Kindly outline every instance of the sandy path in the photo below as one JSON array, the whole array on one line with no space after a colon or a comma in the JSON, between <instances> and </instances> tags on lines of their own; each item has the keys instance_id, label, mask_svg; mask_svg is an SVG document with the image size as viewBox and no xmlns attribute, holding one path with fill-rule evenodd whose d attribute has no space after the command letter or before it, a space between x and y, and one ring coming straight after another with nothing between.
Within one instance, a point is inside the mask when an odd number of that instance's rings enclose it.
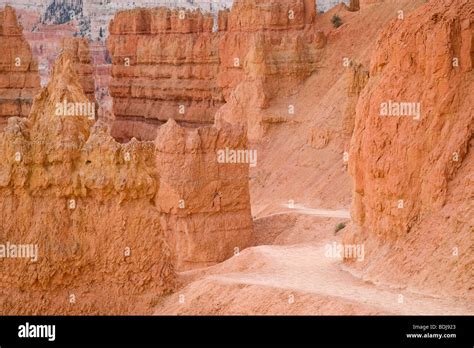
<instances>
[{"instance_id":1,"label":"sandy path","mask_svg":"<svg viewBox=\"0 0 474 348\"><path fill-rule=\"evenodd\" d=\"M157 314L226 314L230 313L255 314L281 313L285 314L375 314L439 315L474 314L474 305L454 298L436 297L400 288L393 288L361 280L343 268L339 258L327 256L328 245L339 242L339 237L327 233L317 242L292 245L263 245L245 249L241 253L222 263L197 272L192 276L193 280L177 293L171 296L157 310ZM271 212L263 218L290 213L319 217L348 218L349 211L306 208L301 205L296 205L288 212L284 210ZM283 295L294 294L296 303L299 299L309 307L301 313L301 308L287 307L274 301ZM186 294L186 304L177 304L177 294ZM266 300L272 309L268 310L260 303Z\"/></svg>"},{"instance_id":2,"label":"sandy path","mask_svg":"<svg viewBox=\"0 0 474 348\"><path fill-rule=\"evenodd\" d=\"M317 245L271 246L261 246L253 248L252 252L257 253L259 257L266 262L257 270L250 272L229 273L209 276L209 278L217 282L240 284L248 284L289 290L297 292L310 293L331 298L335 297L365 305L378 308L383 312L395 314L457 314L474 313L474 305L466 303L460 303L452 299L439 298L415 293L405 290L389 288L362 281L341 268L339 260L325 256L325 244ZM245 254L241 253L238 257L245 258Z\"/></svg>"},{"instance_id":3,"label":"sandy path","mask_svg":"<svg viewBox=\"0 0 474 348\"><path fill-rule=\"evenodd\" d=\"M288 205L281 205L289 209L282 210L258 217L261 218L265 218L277 215L294 214L300 214L316 216L322 217L343 218L350 218L350 212L347 210L339 210L319 209L309 208L299 204L295 204L293 208L289 208Z\"/></svg>"}]
</instances>

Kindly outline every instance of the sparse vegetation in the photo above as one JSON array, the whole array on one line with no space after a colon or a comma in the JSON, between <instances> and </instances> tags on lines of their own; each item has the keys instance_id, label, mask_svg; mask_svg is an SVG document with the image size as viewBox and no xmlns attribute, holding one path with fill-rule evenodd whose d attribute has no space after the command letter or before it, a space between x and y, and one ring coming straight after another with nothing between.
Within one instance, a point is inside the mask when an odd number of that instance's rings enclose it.
<instances>
[{"instance_id":1,"label":"sparse vegetation","mask_svg":"<svg viewBox=\"0 0 474 348\"><path fill-rule=\"evenodd\" d=\"M335 28L337 28L342 25L342 21L340 17L338 15L334 14L331 20L331 22Z\"/></svg>"},{"instance_id":2,"label":"sparse vegetation","mask_svg":"<svg viewBox=\"0 0 474 348\"><path fill-rule=\"evenodd\" d=\"M336 233L341 230L345 228L346 226L346 224L344 223L340 223L336 225L335 229L335 233Z\"/></svg>"}]
</instances>

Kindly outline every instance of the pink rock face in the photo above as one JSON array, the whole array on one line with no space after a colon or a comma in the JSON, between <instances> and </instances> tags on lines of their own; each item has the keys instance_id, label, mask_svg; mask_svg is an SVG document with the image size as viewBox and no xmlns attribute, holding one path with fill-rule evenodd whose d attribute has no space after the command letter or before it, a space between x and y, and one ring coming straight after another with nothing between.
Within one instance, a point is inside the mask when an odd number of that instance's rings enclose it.
<instances>
[{"instance_id":1,"label":"pink rock face","mask_svg":"<svg viewBox=\"0 0 474 348\"><path fill-rule=\"evenodd\" d=\"M382 32L371 60L370 78L365 89L361 92L356 111L355 127L350 150L350 170L354 180L353 217L356 227L348 241L366 242L366 272L368 277L429 287L436 291L472 297L472 265L474 261L472 251L472 197L474 160L472 151L473 117L472 111L474 86L472 76L474 27L472 23L473 3L467 0L429 2L402 20L396 19ZM396 116L398 103L410 103L403 106L406 112L404 116ZM386 113L388 104L391 115Z\"/></svg>"},{"instance_id":2,"label":"pink rock face","mask_svg":"<svg viewBox=\"0 0 474 348\"><path fill-rule=\"evenodd\" d=\"M0 92L1 96L0 105L0 131L6 125L8 117L18 116L23 117L27 116L31 107L32 99L39 90L40 82L37 64L33 59L31 51L29 46L22 34L22 27L18 25L14 8L7 6L0 13L0 50L2 53L0 56Z\"/></svg>"}]
</instances>

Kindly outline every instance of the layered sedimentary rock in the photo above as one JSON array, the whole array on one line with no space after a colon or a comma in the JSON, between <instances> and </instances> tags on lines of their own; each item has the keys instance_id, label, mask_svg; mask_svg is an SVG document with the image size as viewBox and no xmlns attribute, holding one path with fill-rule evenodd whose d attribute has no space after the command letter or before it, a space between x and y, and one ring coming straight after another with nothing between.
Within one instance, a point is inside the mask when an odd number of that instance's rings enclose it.
<instances>
[{"instance_id":1,"label":"layered sedimentary rock","mask_svg":"<svg viewBox=\"0 0 474 348\"><path fill-rule=\"evenodd\" d=\"M472 271L474 262L473 247L473 174L474 167L473 138L474 124L472 111L474 83L473 69L474 53L474 29L473 24L474 4L468 0L428 2L403 20L394 20L381 34L371 61L370 79L360 95L356 110L355 126L350 155L350 171L354 179L353 218L355 225L352 232L346 239L346 243L365 243L366 263L354 263L368 279L406 284L410 286L427 288L438 294L446 293L473 298L473 285ZM394 45L404 42L403 49L393 50Z\"/></svg>"},{"instance_id":2,"label":"layered sedimentary rock","mask_svg":"<svg viewBox=\"0 0 474 348\"><path fill-rule=\"evenodd\" d=\"M37 65L32 56L31 50L22 33L22 27L18 25L15 11L12 7L6 6L0 13L0 49L2 53L0 56L0 131L5 126L8 117L17 116L23 117L28 115L34 95L39 91L40 83L38 69Z\"/></svg>"},{"instance_id":3,"label":"layered sedimentary rock","mask_svg":"<svg viewBox=\"0 0 474 348\"><path fill-rule=\"evenodd\" d=\"M73 65L80 84L82 87L84 92L90 101L96 103L95 94L94 69L92 65L90 52L89 51L89 45L87 40L83 38L65 38L62 42L62 50L70 52L73 59Z\"/></svg>"},{"instance_id":4,"label":"layered sedimentary rock","mask_svg":"<svg viewBox=\"0 0 474 348\"><path fill-rule=\"evenodd\" d=\"M227 124L196 128L182 127L173 120L169 120L166 124L160 127L155 141L157 152L157 170L160 176L160 186L155 198L157 209L164 213L163 222L176 251L177 269L188 269L207 266L224 260L252 244L252 223L250 210L248 153L245 129Z\"/></svg>"},{"instance_id":5,"label":"layered sedimentary rock","mask_svg":"<svg viewBox=\"0 0 474 348\"><path fill-rule=\"evenodd\" d=\"M96 96L101 104L103 97L108 96L109 92L108 90L111 79L111 59L105 44L99 40L95 42L90 42L89 46L92 59L94 71L94 78L97 92Z\"/></svg>"},{"instance_id":6,"label":"layered sedimentary rock","mask_svg":"<svg viewBox=\"0 0 474 348\"><path fill-rule=\"evenodd\" d=\"M108 35L108 26L116 12L136 8L153 8L159 6L165 6L171 8L200 9L209 13L216 13L216 11L231 7L232 0L209 1L175 0L162 0L158 2L151 0L137 0L133 1L125 0L83 0L83 14L90 19L90 30L93 41L97 39L104 40Z\"/></svg>"},{"instance_id":7,"label":"layered sedimentary rock","mask_svg":"<svg viewBox=\"0 0 474 348\"><path fill-rule=\"evenodd\" d=\"M221 69L219 77L219 84L223 89L227 104L217 113L216 118L246 124L250 139L257 139L262 137L264 130L262 110L266 108L272 99L289 95L313 72L317 69L320 56L319 51L325 44L324 34L317 31L313 24L316 8L312 1L291 0L280 2L273 2L266 0L241 0L234 2L232 10L228 15L226 31L220 44Z\"/></svg>"},{"instance_id":8,"label":"layered sedimentary rock","mask_svg":"<svg viewBox=\"0 0 474 348\"><path fill-rule=\"evenodd\" d=\"M221 67L219 82L224 89L227 99L234 88L243 81L263 83L265 88L262 92L270 98L281 90L291 88L286 83L294 84L301 82L303 76L307 77L315 68L317 59L311 54L315 52L310 45L315 35L310 26L314 19L315 13L315 6L310 6L306 1L298 0L290 0L283 2L271 2L267 0L241 0L235 2L231 11L221 13L226 23L226 31L220 43L220 51ZM275 85L276 81L280 85Z\"/></svg>"},{"instance_id":9,"label":"layered sedimentary rock","mask_svg":"<svg viewBox=\"0 0 474 348\"><path fill-rule=\"evenodd\" d=\"M325 46L326 40L324 33L317 31L312 24L315 18L316 8L314 2L305 0L289 0L281 2L273 2L266 0L240 0L233 3L232 11L220 11L215 23L212 16L202 14L198 11L170 10L163 8L149 10L141 9L119 12L110 24L108 45L113 64L111 89L116 119L113 133L117 139L126 140L134 136L144 139L154 139L157 126L170 118L189 126L213 123L218 110L217 118L248 125L250 137L258 137L262 135L261 112L272 98L290 93L318 67L318 51Z\"/></svg>"},{"instance_id":10,"label":"layered sedimentary rock","mask_svg":"<svg viewBox=\"0 0 474 348\"><path fill-rule=\"evenodd\" d=\"M0 133L0 152L3 159L0 164L0 238L2 244L25 245L30 244L37 247L37 259L1 255L0 307L2 314L89 313L144 313L160 295L172 289L174 285L174 271L172 255L160 223L160 214L153 205L153 198L159 186L155 166L154 144L133 142L123 145L118 144L100 123L91 128L93 122L84 113L70 114L57 114L57 104L66 100L71 103L87 103L88 99L83 92L73 66L75 57L65 51L56 64L51 82L36 98L28 119L10 118L4 133Z\"/></svg>"},{"instance_id":11,"label":"layered sedimentary rock","mask_svg":"<svg viewBox=\"0 0 474 348\"><path fill-rule=\"evenodd\" d=\"M192 125L212 124L214 120L213 115L223 102L223 96L216 82L219 67L218 44L218 36L212 32L213 18L197 11L171 10L164 8L151 9L153 10L139 9L121 12L116 15L109 28L110 34L108 46L112 59L112 80L109 91L114 99L113 109L116 119L112 134L119 139L126 139L135 136L142 139L153 139L156 134L156 126L165 122L170 118ZM156 125L148 128L148 124Z\"/></svg>"}]
</instances>

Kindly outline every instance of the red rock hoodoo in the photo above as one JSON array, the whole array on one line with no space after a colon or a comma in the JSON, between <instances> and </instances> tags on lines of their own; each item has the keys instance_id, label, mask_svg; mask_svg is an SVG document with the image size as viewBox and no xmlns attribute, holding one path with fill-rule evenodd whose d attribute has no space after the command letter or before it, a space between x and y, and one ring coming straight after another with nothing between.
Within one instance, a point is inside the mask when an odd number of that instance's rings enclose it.
<instances>
[{"instance_id":1,"label":"red rock hoodoo","mask_svg":"<svg viewBox=\"0 0 474 348\"><path fill-rule=\"evenodd\" d=\"M0 11L0 48L1 52L0 59L0 131L6 125L8 117L18 116L23 117L28 116L33 98L39 91L40 87L40 81L37 63L33 60L30 47L23 36L22 27L18 25L15 11L12 7L6 6L3 11Z\"/></svg>"},{"instance_id":2,"label":"red rock hoodoo","mask_svg":"<svg viewBox=\"0 0 474 348\"><path fill-rule=\"evenodd\" d=\"M169 120L166 124L160 127L155 142L157 150L157 170L160 176L160 186L155 198L157 209L163 213L165 225L176 251L178 269L187 269L206 266L223 261L252 244L252 222L250 208L249 183L249 165L244 163L227 163L218 161L219 152L238 151L246 157L247 151L246 133L243 127L228 124L196 128L182 127L173 120Z\"/></svg>"},{"instance_id":3,"label":"red rock hoodoo","mask_svg":"<svg viewBox=\"0 0 474 348\"><path fill-rule=\"evenodd\" d=\"M346 242L366 243L366 261L360 269L367 278L429 289L433 292L472 297L473 282L472 269L474 261L472 251L472 211L474 156L472 149L474 124L472 111L474 83L472 70L474 54L474 28L472 23L474 4L468 0L428 2L402 20L395 20L382 32L371 60L370 77L365 88L361 91L356 110L355 125L350 154L350 169L354 182L353 212L354 228ZM411 111L402 116L384 114L381 109L390 101L393 107L401 103ZM393 50L401 41L404 49Z\"/></svg>"},{"instance_id":4,"label":"red rock hoodoo","mask_svg":"<svg viewBox=\"0 0 474 348\"><path fill-rule=\"evenodd\" d=\"M134 137L141 139L155 139L157 154L157 171L161 177L155 205L163 214L164 227L169 233L176 254L178 270L204 266L225 260L237 250L241 250L250 245L252 240L252 225L248 181L249 163L217 163L217 152L221 150L247 151L247 135L245 129L238 125L232 126L223 122L214 123L214 115L224 102L223 91L218 85L220 32L213 31L213 18L198 11L173 10L159 8L125 11L118 13L110 24L108 45L113 63L110 92L114 102L113 107L115 118L112 128L112 136L122 142Z\"/></svg>"}]
</instances>

